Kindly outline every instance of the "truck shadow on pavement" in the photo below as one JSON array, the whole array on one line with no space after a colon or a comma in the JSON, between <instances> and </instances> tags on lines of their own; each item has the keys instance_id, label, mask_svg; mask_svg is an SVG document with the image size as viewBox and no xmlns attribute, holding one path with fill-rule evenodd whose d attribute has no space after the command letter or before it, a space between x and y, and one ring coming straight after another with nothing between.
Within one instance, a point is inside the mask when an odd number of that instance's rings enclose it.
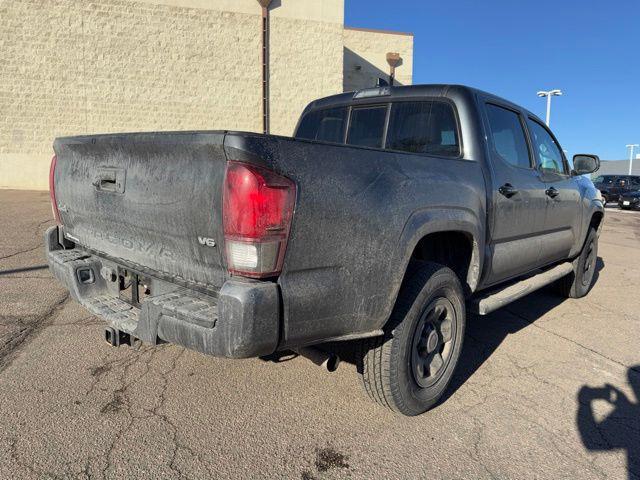
<instances>
[{"instance_id":1,"label":"truck shadow on pavement","mask_svg":"<svg viewBox=\"0 0 640 480\"><path fill-rule=\"evenodd\" d=\"M587 449L594 452L624 450L627 456L627 468L629 480L640 478L640 364L629 368L627 372L628 382L635 396L635 403L622 391L610 384L599 387L582 386L577 395L578 407L576 417L576 421L582 442ZM597 415L601 419L596 419L596 412L601 409L596 407L595 402L608 403L610 412L606 415Z\"/></svg>"},{"instance_id":2,"label":"truck shadow on pavement","mask_svg":"<svg viewBox=\"0 0 640 480\"><path fill-rule=\"evenodd\" d=\"M464 344L458 366L451 382L440 403L446 402L482 365L498 348L508 335L513 334L533 324L540 318L566 300L554 291L552 286L548 286L494 312L485 316L469 314L467 320ZM601 257L597 258L593 285L597 283L600 271L604 269L605 265Z\"/></svg>"}]
</instances>

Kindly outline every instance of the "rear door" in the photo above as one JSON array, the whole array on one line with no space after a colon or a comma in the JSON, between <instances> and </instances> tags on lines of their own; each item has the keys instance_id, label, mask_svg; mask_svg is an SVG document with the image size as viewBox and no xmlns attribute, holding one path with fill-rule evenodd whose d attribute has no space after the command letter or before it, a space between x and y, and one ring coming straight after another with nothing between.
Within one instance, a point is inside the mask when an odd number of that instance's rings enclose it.
<instances>
[{"instance_id":1,"label":"rear door","mask_svg":"<svg viewBox=\"0 0 640 480\"><path fill-rule=\"evenodd\" d=\"M523 116L516 109L493 101L485 104L488 143L493 182L493 187L491 192L493 208L490 223L492 257L490 268L484 281L488 285L501 281L535 268L538 264L541 239L544 229L546 202L544 183L535 167L526 136Z\"/></svg>"},{"instance_id":2,"label":"rear door","mask_svg":"<svg viewBox=\"0 0 640 480\"><path fill-rule=\"evenodd\" d=\"M547 198L547 205L545 214L544 229L540 253L540 264L544 265L567 258L579 235L582 222L580 203L580 193L576 179L570 175L569 167L560 145L548 128L536 119L529 117L527 123L531 142L540 176L545 184L545 194Z\"/></svg>"}]
</instances>

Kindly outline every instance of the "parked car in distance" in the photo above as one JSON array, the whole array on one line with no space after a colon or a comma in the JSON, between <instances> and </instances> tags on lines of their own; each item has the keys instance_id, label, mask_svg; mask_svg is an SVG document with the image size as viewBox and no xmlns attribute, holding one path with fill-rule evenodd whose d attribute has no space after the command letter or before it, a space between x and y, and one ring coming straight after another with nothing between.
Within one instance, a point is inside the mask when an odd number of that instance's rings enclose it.
<instances>
[{"instance_id":1,"label":"parked car in distance","mask_svg":"<svg viewBox=\"0 0 640 480\"><path fill-rule=\"evenodd\" d=\"M640 209L640 188L639 190L624 192L619 197L618 204L620 208L625 210L630 209L636 210Z\"/></svg>"},{"instance_id":2,"label":"parked car in distance","mask_svg":"<svg viewBox=\"0 0 640 480\"><path fill-rule=\"evenodd\" d=\"M50 175L50 194L57 225L46 231L46 254L52 272L82 305L108 322L104 338L112 345L169 342L210 355L233 358L271 356L292 350L332 369L337 365L336 352L350 349L366 392L376 402L404 415L418 415L435 405L447 388L460 357L468 309L482 316L553 282L562 296L576 298L586 296L594 279L604 209L600 194L586 176L599 168L597 155L575 155L572 171L557 139L540 118L521 107L489 93L455 84L372 88L316 100L303 111L293 138L235 131L210 131L90 135L55 139Z\"/></svg>"},{"instance_id":3,"label":"parked car in distance","mask_svg":"<svg viewBox=\"0 0 640 480\"><path fill-rule=\"evenodd\" d=\"M621 194L629 191L640 190L640 176L634 175L600 175L593 179L594 186L601 192L605 204L608 202L617 202Z\"/></svg>"}]
</instances>

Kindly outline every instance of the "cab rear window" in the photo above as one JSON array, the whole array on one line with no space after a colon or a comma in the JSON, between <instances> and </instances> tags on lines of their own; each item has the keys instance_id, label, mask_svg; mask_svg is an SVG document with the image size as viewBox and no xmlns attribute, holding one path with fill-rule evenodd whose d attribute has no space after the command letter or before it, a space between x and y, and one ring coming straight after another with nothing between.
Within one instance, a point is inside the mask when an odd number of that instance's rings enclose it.
<instances>
[{"instance_id":1,"label":"cab rear window","mask_svg":"<svg viewBox=\"0 0 640 480\"><path fill-rule=\"evenodd\" d=\"M380 104L364 106L352 106L349 119L349 107L339 107L309 112L303 118L296 133L296 138L337 143L373 148L383 148L391 150L439 156L456 157L460 155L460 145L457 120L452 105L441 101L400 101L389 104ZM388 125L385 139L385 127L388 121Z\"/></svg>"},{"instance_id":2,"label":"cab rear window","mask_svg":"<svg viewBox=\"0 0 640 480\"><path fill-rule=\"evenodd\" d=\"M381 106L377 106L358 108L352 110L349 126L349 130L347 138L347 144L351 145L378 148L382 148L384 129L387 111L387 104Z\"/></svg>"}]
</instances>

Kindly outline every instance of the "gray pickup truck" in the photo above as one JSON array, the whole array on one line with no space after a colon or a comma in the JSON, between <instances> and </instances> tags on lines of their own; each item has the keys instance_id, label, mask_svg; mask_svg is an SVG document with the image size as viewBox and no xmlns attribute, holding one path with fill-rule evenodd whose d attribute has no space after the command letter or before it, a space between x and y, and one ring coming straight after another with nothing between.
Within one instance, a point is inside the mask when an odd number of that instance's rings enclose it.
<instances>
[{"instance_id":1,"label":"gray pickup truck","mask_svg":"<svg viewBox=\"0 0 640 480\"><path fill-rule=\"evenodd\" d=\"M46 252L51 270L78 302L107 321L106 339L111 345L170 342L211 355L236 358L277 356L279 352L294 351L335 369L339 350L352 352L366 391L375 401L402 414L415 415L430 409L441 397L451 379L462 349L467 309L482 316L551 282L561 295L575 298L585 296L593 281L604 211L600 194L584 175L598 170L598 156L576 154L571 167L554 135L535 115L503 99L472 88L450 85L373 88L316 100L304 110L293 138L231 131L204 131L91 135L55 139L49 189L57 225L46 232Z\"/></svg>"}]
</instances>

